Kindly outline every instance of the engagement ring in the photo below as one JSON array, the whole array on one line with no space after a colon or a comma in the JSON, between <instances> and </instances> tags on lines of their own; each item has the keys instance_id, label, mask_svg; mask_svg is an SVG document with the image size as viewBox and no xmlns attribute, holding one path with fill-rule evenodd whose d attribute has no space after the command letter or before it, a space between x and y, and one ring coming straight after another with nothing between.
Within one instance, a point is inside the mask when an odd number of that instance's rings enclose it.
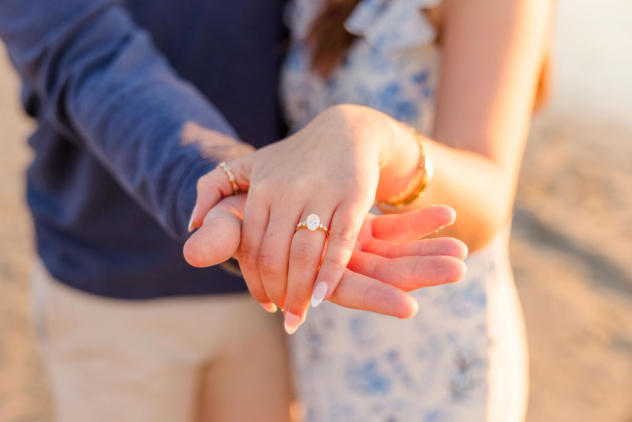
<instances>
[{"instance_id":1,"label":"engagement ring","mask_svg":"<svg viewBox=\"0 0 632 422\"><path fill-rule=\"evenodd\" d=\"M320 223L320 218L315 214L311 214L307 217L306 221L298 223L295 229L296 232L300 229L305 228L311 231L321 230L326 234L328 234L328 228Z\"/></svg>"}]
</instances>

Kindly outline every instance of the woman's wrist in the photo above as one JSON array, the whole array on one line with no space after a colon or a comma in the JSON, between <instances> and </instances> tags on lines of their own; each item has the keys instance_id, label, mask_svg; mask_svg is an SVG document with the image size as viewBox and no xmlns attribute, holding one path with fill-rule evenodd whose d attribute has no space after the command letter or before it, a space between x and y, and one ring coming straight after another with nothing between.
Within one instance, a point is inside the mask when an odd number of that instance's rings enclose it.
<instances>
[{"instance_id":1,"label":"woman's wrist","mask_svg":"<svg viewBox=\"0 0 632 422\"><path fill-rule=\"evenodd\" d=\"M422 158L421 155L420 142L416 139L414 134L403 124L383 114L385 120L383 124L389 128L389 135L385 140L383 147L385 151L383 155L384 159L380 167L380 177L376 194L376 200L386 200L399 194L408 188L411 181L415 178L419 171L419 165Z\"/></svg>"},{"instance_id":2,"label":"woman's wrist","mask_svg":"<svg viewBox=\"0 0 632 422\"><path fill-rule=\"evenodd\" d=\"M425 191L433 174L433 168L431 160L428 159L425 149L425 145L426 138L421 135L417 130L402 123L400 126L404 126L408 132L412 134L416 141L420 157L413 177L409 179L407 186L396 194L385 200L378 199L376 204L380 210L387 211L400 210L412 203Z\"/></svg>"}]
</instances>

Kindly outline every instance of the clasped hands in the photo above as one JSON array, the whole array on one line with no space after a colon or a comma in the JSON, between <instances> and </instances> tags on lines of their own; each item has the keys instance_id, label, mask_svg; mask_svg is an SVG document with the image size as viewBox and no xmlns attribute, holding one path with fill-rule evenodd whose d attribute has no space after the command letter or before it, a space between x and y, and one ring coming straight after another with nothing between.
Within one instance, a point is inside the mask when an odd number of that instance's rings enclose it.
<instances>
[{"instance_id":1,"label":"clasped hands","mask_svg":"<svg viewBox=\"0 0 632 422\"><path fill-rule=\"evenodd\" d=\"M199 228L184 245L184 257L192 266L203 267L220 264L233 256L237 258L250 293L268 311L283 309L286 329L291 335L305 319L310 302L316 306L325 299L348 308L371 311L401 318L409 318L417 312L417 302L407 293L420 288L459 281L465 273L466 245L453 238L420 239L454 222L455 212L447 206L435 206L405 213L375 216L369 212L374 201L397 193L416 164L418 147L411 135L399 132L392 119L374 110L357 106L337 106L324 111L303 129L292 136L229 162L242 194L233 196L232 187L225 173L218 168L199 179L197 200L191 221L192 228ZM309 214L317 214L329 232L328 237L323 231L295 230L298 223L306 221Z\"/></svg>"}]
</instances>

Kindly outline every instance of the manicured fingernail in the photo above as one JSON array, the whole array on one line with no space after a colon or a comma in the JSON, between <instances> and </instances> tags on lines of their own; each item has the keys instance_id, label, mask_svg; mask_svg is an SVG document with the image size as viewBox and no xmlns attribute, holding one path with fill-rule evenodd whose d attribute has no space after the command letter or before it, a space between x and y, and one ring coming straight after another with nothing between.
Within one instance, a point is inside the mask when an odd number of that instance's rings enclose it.
<instances>
[{"instance_id":1,"label":"manicured fingernail","mask_svg":"<svg viewBox=\"0 0 632 422\"><path fill-rule=\"evenodd\" d=\"M274 303L268 302L270 303L260 303L264 310L270 313L274 313L276 312L278 308L277 307Z\"/></svg>"},{"instance_id":2,"label":"manicured fingernail","mask_svg":"<svg viewBox=\"0 0 632 422\"><path fill-rule=\"evenodd\" d=\"M191 214L190 220L188 226L188 231L189 233L193 231L193 220L196 212L197 206L198 205L195 205L193 210Z\"/></svg>"},{"instance_id":3,"label":"manicured fingernail","mask_svg":"<svg viewBox=\"0 0 632 422\"><path fill-rule=\"evenodd\" d=\"M292 334L296 331L301 322L300 317L289 312L285 312L285 319L284 326L287 333L291 335Z\"/></svg>"},{"instance_id":4,"label":"manicured fingernail","mask_svg":"<svg viewBox=\"0 0 632 422\"><path fill-rule=\"evenodd\" d=\"M312 297L311 300L311 306L315 308L316 307L321 304L325 297L327 293L328 287L326 282L321 282L316 285L316 286L313 291Z\"/></svg>"},{"instance_id":5,"label":"manicured fingernail","mask_svg":"<svg viewBox=\"0 0 632 422\"><path fill-rule=\"evenodd\" d=\"M417 301L415 300L413 300L413 307L412 305L413 312L411 317L416 315L417 314L419 310L419 306Z\"/></svg>"}]
</instances>

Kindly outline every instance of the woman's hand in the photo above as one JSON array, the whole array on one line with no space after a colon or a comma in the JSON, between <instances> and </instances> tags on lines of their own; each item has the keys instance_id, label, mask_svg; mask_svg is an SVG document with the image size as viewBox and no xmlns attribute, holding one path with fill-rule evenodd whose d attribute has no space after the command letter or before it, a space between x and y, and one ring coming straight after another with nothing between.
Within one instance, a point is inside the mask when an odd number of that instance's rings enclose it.
<instances>
[{"instance_id":1,"label":"woman's hand","mask_svg":"<svg viewBox=\"0 0 632 422\"><path fill-rule=\"evenodd\" d=\"M356 106L336 106L322 113L303 129L286 139L229 162L240 189L248 190L238 257L243 274L252 295L262 304L271 303L285 309L286 319L297 320L305 313L315 286L320 286L317 297L327 299L334 292L347 267L361 226L379 191L378 183L383 176L391 187L398 171L403 174L402 187L407 183L406 173L414 172L418 159L418 148L412 136L407 140L400 137L393 143L393 121L385 115L369 108ZM225 174L220 170L215 170L199 180L198 199L192 218L192 227L199 227L205 215L221 197L232 193ZM305 221L310 214L318 215L321 223L329 228L329 238L321 231L295 230L297 223Z\"/></svg>"},{"instance_id":2,"label":"woman's hand","mask_svg":"<svg viewBox=\"0 0 632 422\"><path fill-rule=\"evenodd\" d=\"M412 317L417 312L417 303L406 292L429 286L459 281L465 273L465 266L462 260L467 254L467 249L462 242L449 238L426 240L415 240L452 223L455 217L454 211L442 205L399 215L377 216L369 214L365 217L349 263L337 288L329 298L333 303L350 308L370 311L402 318ZM185 243L184 256L190 264L197 267L204 267L220 264L235 254L239 246L241 226L246 199L245 194L225 198L206 215L202 227ZM286 325L288 332L293 332L305 318L306 313L302 312L295 321L289 320ZM276 307L269 303L262 303L263 309L275 311Z\"/></svg>"}]
</instances>

